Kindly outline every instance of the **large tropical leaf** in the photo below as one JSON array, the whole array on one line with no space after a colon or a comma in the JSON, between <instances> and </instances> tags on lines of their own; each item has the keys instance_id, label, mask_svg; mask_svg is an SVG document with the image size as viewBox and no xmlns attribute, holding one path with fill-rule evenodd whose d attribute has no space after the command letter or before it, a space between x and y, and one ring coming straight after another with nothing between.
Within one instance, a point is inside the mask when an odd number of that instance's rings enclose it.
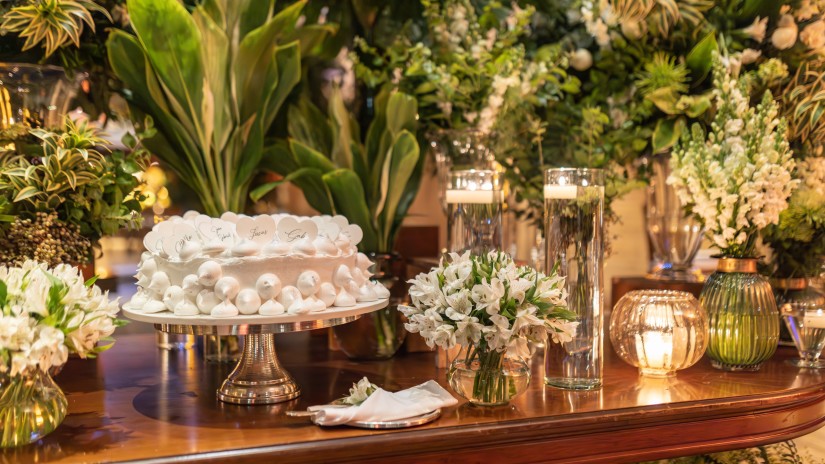
<instances>
[{"instance_id":1,"label":"large tropical leaf","mask_svg":"<svg viewBox=\"0 0 825 464\"><path fill-rule=\"evenodd\" d=\"M331 193L337 212L347 217L349 221L360 226L363 232L363 239L358 248L369 251L378 250L379 243L377 238L375 226L370 216L368 207L365 201L365 195L363 187L359 178L351 169L338 169L323 175L323 180Z\"/></svg>"},{"instance_id":2,"label":"large tropical leaf","mask_svg":"<svg viewBox=\"0 0 825 464\"><path fill-rule=\"evenodd\" d=\"M131 23L147 56L164 87L169 93L170 105L177 116L185 126L191 124L198 133L198 138L203 141L203 133L199 118L202 107L204 74L202 38L193 18L180 3L166 0L128 0L127 5Z\"/></svg>"},{"instance_id":3,"label":"large tropical leaf","mask_svg":"<svg viewBox=\"0 0 825 464\"><path fill-rule=\"evenodd\" d=\"M378 219L381 223L382 239L381 247L386 249L391 245L389 241L394 222L396 218L396 212L404 191L403 187L407 185L415 170L419 157L419 147L413 134L405 130L401 132L392 148L391 154L385 162L386 167L381 179L381 191L386 192L383 197L383 208L377 208Z\"/></svg>"}]
</instances>

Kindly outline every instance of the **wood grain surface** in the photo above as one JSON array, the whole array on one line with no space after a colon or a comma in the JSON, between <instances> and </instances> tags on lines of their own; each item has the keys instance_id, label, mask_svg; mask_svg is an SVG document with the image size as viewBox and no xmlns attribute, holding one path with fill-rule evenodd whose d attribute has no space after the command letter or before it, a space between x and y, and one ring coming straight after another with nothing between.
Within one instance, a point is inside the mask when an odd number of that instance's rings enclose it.
<instances>
[{"instance_id":1,"label":"wood grain surface","mask_svg":"<svg viewBox=\"0 0 825 464\"><path fill-rule=\"evenodd\" d=\"M418 428L390 431L373 431L344 427L320 428L303 419L284 416L284 411L326 403L345 394L352 384L364 376L388 390L404 389L434 378L445 385L445 371L435 368L433 353L408 353L383 362L348 361L341 353L326 350L326 338L300 333L276 336L280 359L303 389L303 396L286 404L266 406L236 406L217 401L214 393L232 366L207 365L193 352L164 352L155 348L153 335L121 335L115 347L96 360L71 359L56 380L69 397L69 414L61 426L37 445L1 452L0 461L11 463L62 463L135 461L154 462L336 462L343 461L409 463L432 462L508 462L622 463L728 449L780 441L810 432L825 422L825 372L801 370L782 363L795 352L784 347L758 373L726 373L712 369L706 359L670 380L640 378L636 370L617 359L608 345L604 388L595 392L571 392L543 387L541 355L535 357L530 389L507 406L492 408L474 407L463 402L445 410L439 420Z\"/></svg>"}]
</instances>

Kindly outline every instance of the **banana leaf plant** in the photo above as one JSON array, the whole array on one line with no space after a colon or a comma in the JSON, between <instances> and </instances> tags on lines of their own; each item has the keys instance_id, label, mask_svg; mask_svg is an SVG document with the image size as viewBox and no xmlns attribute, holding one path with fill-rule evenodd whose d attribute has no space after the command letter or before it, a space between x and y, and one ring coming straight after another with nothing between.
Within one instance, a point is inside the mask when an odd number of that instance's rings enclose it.
<instances>
[{"instance_id":1,"label":"banana leaf plant","mask_svg":"<svg viewBox=\"0 0 825 464\"><path fill-rule=\"evenodd\" d=\"M417 102L413 97L397 91L382 91L375 100L376 113L362 142L360 127L346 108L336 88L331 94L326 115L306 98L289 108L288 115L289 140L283 140L267 149L263 167L284 176L282 180L260 186L252 192L252 200L257 200L283 182L291 182L302 190L311 206L323 214L342 214L363 229L363 239L358 248L371 252L391 252L402 222L419 188L423 161L415 135L417 128Z\"/></svg>"},{"instance_id":2,"label":"banana leaf plant","mask_svg":"<svg viewBox=\"0 0 825 464\"><path fill-rule=\"evenodd\" d=\"M154 136L144 141L145 146L156 155L196 192L207 215L217 216L226 211L242 211L246 203L251 182L259 167L264 149L264 138L288 95L301 79L301 53L313 49L334 28L319 26L296 27L306 1L295 2L275 14L274 0L203 0L189 12L178 0L128 0L127 5L135 35L114 29L107 40L108 55L115 73L124 83L134 122L147 120L154 125Z\"/></svg>"}]
</instances>

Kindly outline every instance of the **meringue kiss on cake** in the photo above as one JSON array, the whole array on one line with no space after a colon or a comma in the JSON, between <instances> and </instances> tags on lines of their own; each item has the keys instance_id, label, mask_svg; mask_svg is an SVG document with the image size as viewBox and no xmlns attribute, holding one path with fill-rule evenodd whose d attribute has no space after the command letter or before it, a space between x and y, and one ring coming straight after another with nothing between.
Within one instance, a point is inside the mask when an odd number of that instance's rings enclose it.
<instances>
[{"instance_id":1,"label":"meringue kiss on cake","mask_svg":"<svg viewBox=\"0 0 825 464\"><path fill-rule=\"evenodd\" d=\"M137 276L139 290L128 304L131 310L150 312L170 311L180 316L210 315L217 318L251 315L299 314L324 311L331 307L344 307L389 298L389 291L379 283L369 280L371 261L363 254L358 252L356 246L362 235L359 226L349 224L343 216L321 216L310 218L287 215L226 215L216 218L190 212L181 217L174 217L155 226L144 241L147 251L143 253Z\"/></svg>"}]
</instances>

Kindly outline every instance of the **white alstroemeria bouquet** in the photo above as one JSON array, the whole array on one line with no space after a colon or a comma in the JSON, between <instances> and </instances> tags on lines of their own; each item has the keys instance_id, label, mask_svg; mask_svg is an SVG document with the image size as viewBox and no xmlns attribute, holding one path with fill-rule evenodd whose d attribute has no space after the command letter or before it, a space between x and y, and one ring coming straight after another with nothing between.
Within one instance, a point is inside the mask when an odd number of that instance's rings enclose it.
<instances>
[{"instance_id":1,"label":"white alstroemeria bouquet","mask_svg":"<svg viewBox=\"0 0 825 464\"><path fill-rule=\"evenodd\" d=\"M755 109L750 105L747 79L737 80L718 54L713 56L714 97L717 111L707 136L698 124L694 125L690 135L684 137L671 159L672 173L668 181L675 189L682 203L704 224L709 238L724 256L734 258L754 257L756 240L759 230L778 221L780 212L788 207L788 198L799 183L790 176L795 166L786 136L787 126L784 120L777 117L778 109L770 93L766 92L762 101Z\"/></svg>"},{"instance_id":2,"label":"white alstroemeria bouquet","mask_svg":"<svg viewBox=\"0 0 825 464\"><path fill-rule=\"evenodd\" d=\"M496 251L480 256L450 254L450 259L442 262L440 266L411 280L410 294L413 306L399 306L409 321L404 325L410 333L420 333L430 347L451 348L457 344L467 348L464 366L473 366L477 372L473 387L473 397L488 403L508 397L510 390L501 372L505 354L509 350L521 351L528 340L537 341L544 340L549 332L552 342L570 341L576 330L575 314L568 310L563 278L554 272L549 277L526 266L518 267L508 255Z\"/></svg>"},{"instance_id":3,"label":"white alstroemeria bouquet","mask_svg":"<svg viewBox=\"0 0 825 464\"><path fill-rule=\"evenodd\" d=\"M77 268L62 264L50 269L44 264L29 260L20 267L0 267L0 374L7 375L13 379L22 377L34 368L47 373L51 367L64 364L70 352L78 354L82 358L94 357L98 353L110 348L112 344L97 346L98 341L108 341L115 328L124 323L115 317L119 310L117 301L108 299L108 292L103 292L91 281L85 282Z\"/></svg>"}]
</instances>

